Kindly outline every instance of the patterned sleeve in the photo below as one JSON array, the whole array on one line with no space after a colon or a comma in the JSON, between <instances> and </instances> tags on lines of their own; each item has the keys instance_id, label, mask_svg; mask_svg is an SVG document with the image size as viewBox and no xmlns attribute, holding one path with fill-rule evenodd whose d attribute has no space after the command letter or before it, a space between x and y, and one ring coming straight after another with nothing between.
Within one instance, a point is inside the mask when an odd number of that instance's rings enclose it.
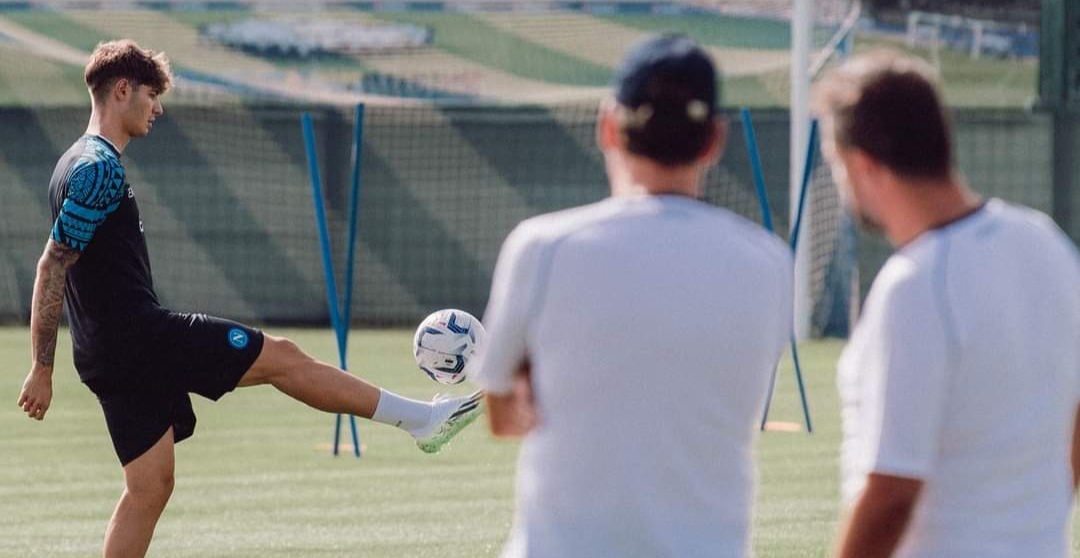
<instances>
[{"instance_id":1,"label":"patterned sleeve","mask_svg":"<svg viewBox=\"0 0 1080 558\"><path fill-rule=\"evenodd\" d=\"M89 244L96 230L119 205L124 193L124 170L117 160L105 159L100 161L81 160L74 166L68 178L67 194L53 228L51 236L54 241L82 252Z\"/></svg>"}]
</instances>

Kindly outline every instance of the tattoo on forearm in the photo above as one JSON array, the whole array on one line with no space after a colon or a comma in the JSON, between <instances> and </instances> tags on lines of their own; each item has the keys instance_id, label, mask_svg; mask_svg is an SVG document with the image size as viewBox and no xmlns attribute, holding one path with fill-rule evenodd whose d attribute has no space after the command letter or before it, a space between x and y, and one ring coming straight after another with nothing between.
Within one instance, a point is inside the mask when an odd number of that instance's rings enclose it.
<instances>
[{"instance_id":1,"label":"tattoo on forearm","mask_svg":"<svg viewBox=\"0 0 1080 558\"><path fill-rule=\"evenodd\" d=\"M62 311L65 291L65 281L67 272L79 257L79 252L50 240L46 247L45 254L39 267L34 289L31 318L31 327L33 354L34 361L39 365L52 366L54 362L58 328Z\"/></svg>"},{"instance_id":2,"label":"tattoo on forearm","mask_svg":"<svg viewBox=\"0 0 1080 558\"><path fill-rule=\"evenodd\" d=\"M65 272L71 267L79 257L80 253L74 249L50 240L46 248L46 255L59 264Z\"/></svg>"}]
</instances>

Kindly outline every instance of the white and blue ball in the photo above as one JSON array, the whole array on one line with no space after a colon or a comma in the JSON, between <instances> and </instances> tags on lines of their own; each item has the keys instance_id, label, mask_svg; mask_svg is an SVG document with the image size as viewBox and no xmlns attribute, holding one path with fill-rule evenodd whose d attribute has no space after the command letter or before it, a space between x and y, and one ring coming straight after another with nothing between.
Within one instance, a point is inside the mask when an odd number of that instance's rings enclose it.
<instances>
[{"instance_id":1,"label":"white and blue ball","mask_svg":"<svg viewBox=\"0 0 1080 558\"><path fill-rule=\"evenodd\" d=\"M426 317L418 327L414 336L413 350L417 366L436 382L448 385L458 384L467 378L470 372L470 367L485 336L485 331L480 321L469 313L456 309L443 309L435 312Z\"/></svg>"}]
</instances>

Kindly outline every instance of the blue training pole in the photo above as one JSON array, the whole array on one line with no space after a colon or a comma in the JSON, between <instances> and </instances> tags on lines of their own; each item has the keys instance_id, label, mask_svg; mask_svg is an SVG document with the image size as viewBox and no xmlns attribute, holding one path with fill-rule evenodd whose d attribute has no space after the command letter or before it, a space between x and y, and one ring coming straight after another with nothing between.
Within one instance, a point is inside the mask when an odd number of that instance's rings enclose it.
<instances>
[{"instance_id":1,"label":"blue training pole","mask_svg":"<svg viewBox=\"0 0 1080 558\"><path fill-rule=\"evenodd\" d=\"M755 183L755 187L762 212L763 225L771 232L775 232L771 210L768 200L763 170L755 134L749 109L744 108L740 111ZM800 361L798 357L796 337L792 334L790 341L796 377L802 397L802 404L808 433L812 432L812 428L808 406L803 387ZM764 430L768 416L775 387L777 372L775 369L770 379L767 399L759 429ZM805 174L802 188L805 190Z\"/></svg>"},{"instance_id":2,"label":"blue training pole","mask_svg":"<svg viewBox=\"0 0 1080 558\"><path fill-rule=\"evenodd\" d=\"M804 213L808 187L814 166L818 129L818 120L811 120L811 125L803 176L801 181L798 207L796 215L796 220L792 230L791 239L791 246L793 253L797 249L801 226ZM808 432L812 432L812 425L803 381L799 366L797 354L794 350L795 339L792 335L793 358L795 362L797 383L803 407L805 420Z\"/></svg>"},{"instance_id":3,"label":"blue training pole","mask_svg":"<svg viewBox=\"0 0 1080 558\"><path fill-rule=\"evenodd\" d=\"M756 191L762 213L763 225L769 232L775 232L770 205L769 206L762 165L760 159L756 137L749 109L743 108L741 112L744 134L748 148Z\"/></svg>"},{"instance_id":4,"label":"blue training pole","mask_svg":"<svg viewBox=\"0 0 1080 558\"><path fill-rule=\"evenodd\" d=\"M815 146L818 130L818 123L816 119L811 121L810 135L803 176L801 180L799 204L796 216L796 221L793 227L790 243L793 251L796 249L800 231L802 219L805 207L806 194L809 182L812 175L815 151Z\"/></svg>"},{"instance_id":5,"label":"blue training pole","mask_svg":"<svg viewBox=\"0 0 1080 558\"><path fill-rule=\"evenodd\" d=\"M343 347L345 343L345 331L343 330L338 305L339 300L331 255L331 249L328 229L324 206L312 121L309 113L303 113L301 121L311 179L314 205L320 241L327 291L328 304L331 321L337 338L339 350L339 357L343 352ZM341 415L339 413L335 430L333 450L335 457L339 452L339 447Z\"/></svg>"},{"instance_id":6,"label":"blue training pole","mask_svg":"<svg viewBox=\"0 0 1080 558\"><path fill-rule=\"evenodd\" d=\"M365 108L363 104L357 104L355 111L351 191L346 266L345 289L343 309L344 324L345 328L350 328L351 322L352 294L354 283L355 257L355 249L357 233L359 196L361 180L362 142ZM350 415L350 422L354 453L357 458L361 458L361 448L355 416ZM346 351L344 346L341 351L342 368L346 371ZM347 346L347 335L345 341Z\"/></svg>"},{"instance_id":7,"label":"blue training pole","mask_svg":"<svg viewBox=\"0 0 1080 558\"><path fill-rule=\"evenodd\" d=\"M347 256L346 283L350 288L345 291L344 315L346 322L350 322L351 316L352 287L354 276L355 263L354 259L358 222L358 210L361 179L362 147L362 134L364 123L365 106L359 103L356 107L354 126L353 163L352 172L350 210Z\"/></svg>"}]
</instances>

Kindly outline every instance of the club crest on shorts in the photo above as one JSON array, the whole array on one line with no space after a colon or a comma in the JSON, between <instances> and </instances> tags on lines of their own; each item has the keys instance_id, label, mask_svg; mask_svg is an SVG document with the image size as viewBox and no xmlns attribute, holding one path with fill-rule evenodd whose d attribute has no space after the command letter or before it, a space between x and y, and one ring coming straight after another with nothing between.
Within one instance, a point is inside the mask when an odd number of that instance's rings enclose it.
<instances>
[{"instance_id":1,"label":"club crest on shorts","mask_svg":"<svg viewBox=\"0 0 1080 558\"><path fill-rule=\"evenodd\" d=\"M228 333L228 341L231 346L236 349L243 349L249 344L249 336L245 331L239 328L231 328Z\"/></svg>"}]
</instances>

